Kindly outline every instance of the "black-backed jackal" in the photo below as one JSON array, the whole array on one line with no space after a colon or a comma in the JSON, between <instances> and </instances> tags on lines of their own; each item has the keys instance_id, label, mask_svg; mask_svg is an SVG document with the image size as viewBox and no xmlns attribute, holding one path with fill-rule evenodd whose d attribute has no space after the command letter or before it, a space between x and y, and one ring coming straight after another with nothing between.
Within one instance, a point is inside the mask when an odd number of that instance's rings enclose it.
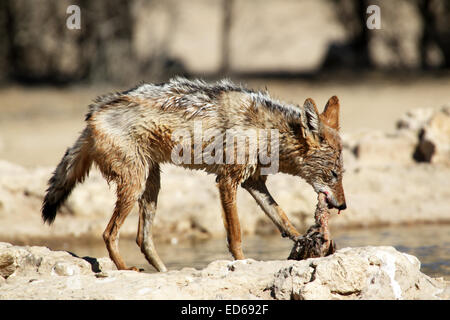
<instances>
[{"instance_id":1,"label":"black-backed jackal","mask_svg":"<svg viewBox=\"0 0 450 320\"><path fill-rule=\"evenodd\" d=\"M76 184L83 181L88 174L92 164L96 164L106 179L116 184L117 200L112 217L103 235L110 257L119 269L128 269L118 251L118 237L119 229L137 201L139 205L139 222L136 241L149 263L161 272L167 270L156 252L152 238L152 228L160 185L160 163L171 163L193 169L201 169L215 175L223 211L223 219L227 234L229 249L235 259L244 259L241 244L241 234L236 205L236 189L240 185L247 190L284 236L295 240L299 233L269 193L265 184L268 173L281 172L302 177L318 192L326 195L329 206L342 210L346 208L342 182L342 146L339 134L339 102L336 96L331 97L320 115L313 99L306 99L303 106L287 104L273 99L265 92L253 91L226 80L211 84L198 80L191 81L183 78L176 78L164 84L143 84L130 90L97 98L86 115L86 127L74 145L67 150L49 182L49 187L43 203L42 214L44 221L52 223L60 207L70 194ZM244 145L233 142L244 136Z\"/></svg>"}]
</instances>

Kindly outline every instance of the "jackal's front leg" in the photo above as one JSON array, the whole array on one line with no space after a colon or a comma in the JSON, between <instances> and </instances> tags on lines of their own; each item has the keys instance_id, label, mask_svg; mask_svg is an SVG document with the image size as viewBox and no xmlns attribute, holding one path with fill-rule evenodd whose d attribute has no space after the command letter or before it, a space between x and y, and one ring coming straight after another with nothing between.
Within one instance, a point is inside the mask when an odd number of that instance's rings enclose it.
<instances>
[{"instance_id":1,"label":"jackal's front leg","mask_svg":"<svg viewBox=\"0 0 450 320\"><path fill-rule=\"evenodd\" d=\"M242 245L240 225L239 218L237 212L236 197L237 189L237 185L228 178L218 179L218 185L223 212L223 220L224 224L227 234L227 238L229 250L233 256L235 260L245 259L242 249Z\"/></svg>"},{"instance_id":2,"label":"jackal's front leg","mask_svg":"<svg viewBox=\"0 0 450 320\"><path fill-rule=\"evenodd\" d=\"M148 262L157 270L161 272L167 271L167 269L157 253L154 245L152 232L153 226L153 221L156 213L157 201L160 188L160 170L159 165L154 165L149 171L149 175L146 182L146 188L138 202L139 204L139 226L136 241L142 252L145 256Z\"/></svg>"},{"instance_id":3,"label":"jackal's front leg","mask_svg":"<svg viewBox=\"0 0 450 320\"><path fill-rule=\"evenodd\" d=\"M272 197L269 192L265 183L266 177L261 177L251 178L242 183L242 187L248 191L251 194L258 204L266 214L274 223L280 231L283 237L288 237L292 240L296 241L295 240L300 234L295 228L289 220L285 213Z\"/></svg>"}]
</instances>

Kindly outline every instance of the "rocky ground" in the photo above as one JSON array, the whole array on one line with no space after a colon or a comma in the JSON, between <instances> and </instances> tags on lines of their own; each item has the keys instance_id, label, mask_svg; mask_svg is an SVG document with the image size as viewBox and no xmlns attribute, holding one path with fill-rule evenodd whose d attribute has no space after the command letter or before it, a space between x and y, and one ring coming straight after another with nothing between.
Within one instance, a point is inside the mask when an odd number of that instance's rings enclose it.
<instances>
[{"instance_id":1,"label":"rocky ground","mask_svg":"<svg viewBox=\"0 0 450 320\"><path fill-rule=\"evenodd\" d=\"M373 247L345 248L326 258L316 258L300 261L257 261L250 259L235 261L218 260L213 262L201 271L191 268L155 274L140 273L132 271L117 271L109 258L96 259L88 257L81 258L62 251L51 251L44 247L27 247L14 246L8 243L0 243L0 299L209 299L343 299L450 299L450 284L441 278L433 279L420 272L420 261L415 257L398 251L391 247Z\"/></svg>"}]
</instances>

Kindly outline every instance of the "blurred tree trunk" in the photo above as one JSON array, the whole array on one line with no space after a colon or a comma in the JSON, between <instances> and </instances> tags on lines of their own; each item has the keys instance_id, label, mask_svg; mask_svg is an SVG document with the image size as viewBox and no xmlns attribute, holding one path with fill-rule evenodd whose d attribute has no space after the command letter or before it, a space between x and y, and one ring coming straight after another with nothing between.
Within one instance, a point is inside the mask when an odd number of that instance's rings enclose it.
<instances>
[{"instance_id":1,"label":"blurred tree trunk","mask_svg":"<svg viewBox=\"0 0 450 320\"><path fill-rule=\"evenodd\" d=\"M440 67L450 68L450 32L449 28L450 10L450 3L446 0L442 1L424 0L418 0L418 6L423 22L423 31L420 43L420 47L421 67L424 69L429 69L434 66L429 62L429 51L432 46L436 46L443 56L443 65Z\"/></svg>"},{"instance_id":2,"label":"blurred tree trunk","mask_svg":"<svg viewBox=\"0 0 450 320\"><path fill-rule=\"evenodd\" d=\"M370 33L366 25L367 14L366 12L368 4L368 0L329 0L335 5L336 18L342 25L348 35L347 41L343 43L331 43L322 66L322 70L343 70L366 69L372 68L373 66L369 48Z\"/></svg>"},{"instance_id":3,"label":"blurred tree trunk","mask_svg":"<svg viewBox=\"0 0 450 320\"><path fill-rule=\"evenodd\" d=\"M367 0L354 0L359 32L353 37L352 45L359 59L359 64L361 67L370 68L372 67L372 62L370 57L369 44L369 30L366 25L367 15L366 11L369 4Z\"/></svg>"},{"instance_id":4,"label":"blurred tree trunk","mask_svg":"<svg viewBox=\"0 0 450 320\"><path fill-rule=\"evenodd\" d=\"M8 79L10 72L10 64L12 59L11 54L11 44L12 40L10 31L11 29L11 18L9 14L8 1L0 1L0 83Z\"/></svg>"},{"instance_id":5,"label":"blurred tree trunk","mask_svg":"<svg viewBox=\"0 0 450 320\"><path fill-rule=\"evenodd\" d=\"M3 51L7 51L7 64L9 77L15 80L32 83L40 82L59 83L68 83L85 79L108 81L119 81L128 79L139 71L132 52L131 43L133 23L130 11L130 2L125 0L98 0L94 1L84 0L42 0L38 1L20 0L1 0L0 24L6 26L0 32L6 34L1 37L0 64L3 55ZM72 4L78 5L81 10L81 28L72 30L66 28L67 7Z\"/></svg>"}]
</instances>

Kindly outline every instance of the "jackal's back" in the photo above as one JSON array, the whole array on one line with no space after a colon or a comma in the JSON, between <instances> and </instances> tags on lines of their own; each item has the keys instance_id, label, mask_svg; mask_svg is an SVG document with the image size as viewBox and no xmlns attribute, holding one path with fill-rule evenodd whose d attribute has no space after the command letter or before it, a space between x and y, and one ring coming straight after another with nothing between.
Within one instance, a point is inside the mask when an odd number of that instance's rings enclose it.
<instances>
[{"instance_id":1,"label":"jackal's back","mask_svg":"<svg viewBox=\"0 0 450 320\"><path fill-rule=\"evenodd\" d=\"M118 114L122 114L124 119L134 111L142 118L148 115L156 115L164 118L164 115L178 117L179 121L200 120L206 118L214 118L233 123L233 121L258 120L247 116L251 113L263 113L273 115L279 114L289 118L298 118L300 114L299 107L272 99L266 91L255 91L227 80L223 80L213 83L209 83L199 80L189 80L182 78L175 78L166 83L156 84L142 84L129 90L118 93L110 94L97 98L94 103L90 105L86 119L90 120L93 114L107 110L115 114L114 118L119 119ZM242 118L233 119L233 116Z\"/></svg>"},{"instance_id":2,"label":"jackal's back","mask_svg":"<svg viewBox=\"0 0 450 320\"><path fill-rule=\"evenodd\" d=\"M188 132L193 136L196 125L201 126L201 130L205 132L211 129L224 132L231 129L237 136L249 129L276 129L281 132L290 131L288 122L293 120L297 121L301 114L300 107L280 102L271 98L267 92L250 90L241 85L237 85L228 80L223 80L212 84L199 80L189 80L181 78L175 78L169 82L160 84L144 84L123 92L99 97L90 107L86 119L99 140L108 140L123 149L124 154L128 154L134 148L157 162L165 162L170 161L170 154L176 142L173 138L173 132Z\"/></svg>"}]
</instances>

